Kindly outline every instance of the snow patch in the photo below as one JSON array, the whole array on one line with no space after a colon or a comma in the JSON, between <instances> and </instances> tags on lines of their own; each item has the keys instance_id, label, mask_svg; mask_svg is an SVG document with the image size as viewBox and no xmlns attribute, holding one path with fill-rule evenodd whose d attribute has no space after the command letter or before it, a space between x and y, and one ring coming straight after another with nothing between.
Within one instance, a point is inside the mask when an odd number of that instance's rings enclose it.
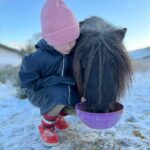
<instances>
[{"instance_id":1,"label":"snow patch","mask_svg":"<svg viewBox=\"0 0 150 150\"><path fill-rule=\"evenodd\" d=\"M100 150L98 149L107 150L119 150L117 149L126 150L146 150L150 149L150 127L149 129L150 121L150 82L149 78L150 76L150 72L146 72L144 73L138 73L134 74L133 87L128 90L122 102L125 108L124 113L121 119L115 127L105 130L97 130L91 129L82 123L77 116L67 116L66 119L70 124L70 129L63 132L57 131L60 137L60 143L58 146L50 148L52 150ZM1 112L0 127L0 150L26 150L30 149L37 150L45 150L49 149L42 145L38 131L38 126L40 123L40 114L38 109L34 107L29 103L28 99L22 100L15 98L15 88L9 85L5 85L0 82L0 108Z\"/></svg>"}]
</instances>

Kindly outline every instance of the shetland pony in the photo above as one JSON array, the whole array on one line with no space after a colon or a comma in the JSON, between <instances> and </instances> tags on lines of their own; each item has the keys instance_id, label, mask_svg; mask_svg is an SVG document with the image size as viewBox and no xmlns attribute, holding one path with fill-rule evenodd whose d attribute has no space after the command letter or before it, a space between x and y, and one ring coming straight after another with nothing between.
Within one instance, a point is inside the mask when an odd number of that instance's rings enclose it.
<instances>
[{"instance_id":1,"label":"shetland pony","mask_svg":"<svg viewBox=\"0 0 150 150\"><path fill-rule=\"evenodd\" d=\"M110 112L114 111L115 107L115 102L120 100L121 96L123 96L127 87L128 87L132 81L132 70L131 63L124 45L123 46L123 41L127 28L119 28L115 27L99 17L92 17L85 20L80 23L80 27L81 33L74 48L73 69L74 78L75 78L80 96L83 96L86 100L86 111L90 112L103 113Z\"/></svg>"}]
</instances>

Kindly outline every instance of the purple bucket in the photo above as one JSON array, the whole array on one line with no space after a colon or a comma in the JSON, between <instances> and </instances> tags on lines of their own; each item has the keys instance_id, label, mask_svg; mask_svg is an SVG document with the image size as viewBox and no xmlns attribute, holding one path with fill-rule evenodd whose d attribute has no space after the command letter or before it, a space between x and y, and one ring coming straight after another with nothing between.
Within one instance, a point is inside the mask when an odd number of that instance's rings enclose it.
<instances>
[{"instance_id":1,"label":"purple bucket","mask_svg":"<svg viewBox=\"0 0 150 150\"><path fill-rule=\"evenodd\" d=\"M81 102L81 103L76 104L75 108L76 110L76 112L79 117L84 124L89 127L95 129L107 129L113 127L118 122L122 115L123 111L123 105L119 103L116 102L115 105L115 110L114 112L106 113L94 113L86 112L85 109L85 102Z\"/></svg>"}]
</instances>

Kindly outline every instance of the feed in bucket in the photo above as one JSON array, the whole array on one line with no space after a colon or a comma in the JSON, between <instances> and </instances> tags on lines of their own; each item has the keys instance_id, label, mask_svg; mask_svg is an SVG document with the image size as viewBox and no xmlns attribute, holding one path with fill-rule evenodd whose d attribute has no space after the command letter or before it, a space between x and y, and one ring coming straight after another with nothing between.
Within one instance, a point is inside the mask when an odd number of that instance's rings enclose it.
<instances>
[{"instance_id":1,"label":"feed in bucket","mask_svg":"<svg viewBox=\"0 0 150 150\"><path fill-rule=\"evenodd\" d=\"M107 129L113 127L120 119L123 113L123 105L117 102L115 104L115 110L114 112L102 113L94 113L86 112L85 110L85 106L86 102L83 102L76 104L75 109L77 114L83 123L87 126L94 129Z\"/></svg>"}]
</instances>

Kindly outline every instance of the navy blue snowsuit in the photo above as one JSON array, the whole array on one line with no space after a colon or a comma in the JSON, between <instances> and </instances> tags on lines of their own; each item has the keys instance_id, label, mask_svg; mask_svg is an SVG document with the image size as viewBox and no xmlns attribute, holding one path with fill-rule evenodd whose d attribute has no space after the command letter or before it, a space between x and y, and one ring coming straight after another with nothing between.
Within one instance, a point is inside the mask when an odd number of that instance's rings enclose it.
<instances>
[{"instance_id":1,"label":"navy blue snowsuit","mask_svg":"<svg viewBox=\"0 0 150 150\"><path fill-rule=\"evenodd\" d=\"M30 102L35 106L40 108L40 113L43 114L48 112L54 107L59 104L65 105L66 106L70 106L74 107L76 103L80 101L79 95L78 97L76 85L74 80L72 77L72 53L71 53L67 55L63 55L57 51L51 46L47 44L45 40L41 39L36 45L37 51L28 55L23 57L19 73L18 73L21 84L21 88L26 88L27 90L27 95L29 99Z\"/></svg>"}]
</instances>

